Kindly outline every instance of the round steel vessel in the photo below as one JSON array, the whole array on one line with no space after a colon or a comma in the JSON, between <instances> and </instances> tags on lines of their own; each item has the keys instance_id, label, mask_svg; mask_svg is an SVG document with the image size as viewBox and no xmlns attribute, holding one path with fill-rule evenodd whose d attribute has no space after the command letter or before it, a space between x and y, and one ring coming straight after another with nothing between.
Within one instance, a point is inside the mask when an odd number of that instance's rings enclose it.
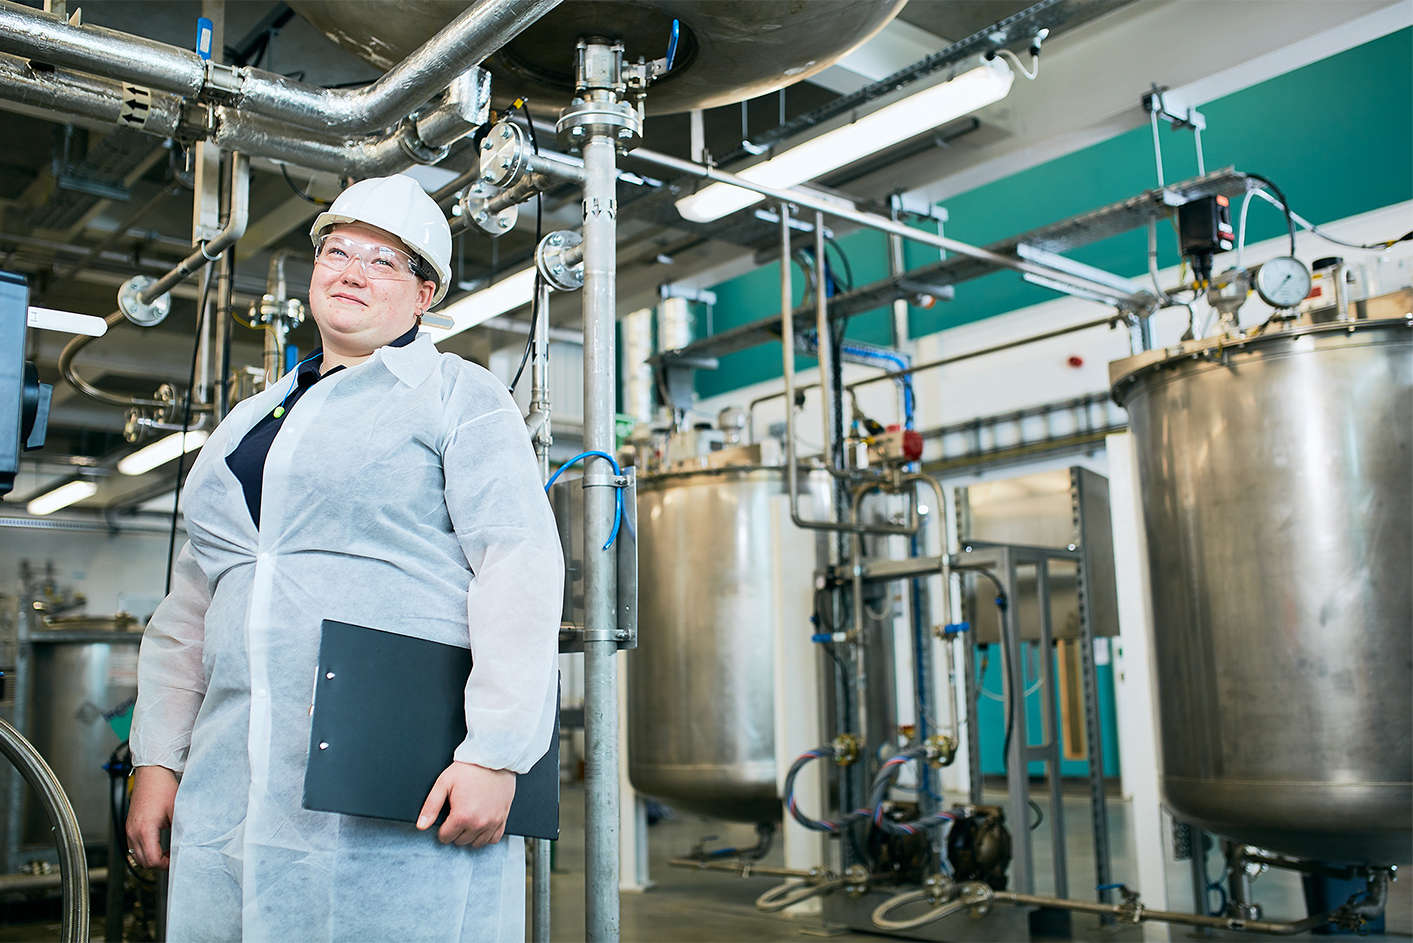
<instances>
[{"instance_id":1,"label":"round steel vessel","mask_svg":"<svg viewBox=\"0 0 1413 943\"><path fill-rule=\"evenodd\" d=\"M88 619L80 627L38 631L33 636L28 736L60 781L76 813L86 845L106 847L111 833L110 780L102 767L120 741L105 715L120 715L131 704L137 693L137 656L142 634L130 619ZM22 843L52 845L53 839L45 812L35 797L27 795Z\"/></svg>"},{"instance_id":2,"label":"round steel vessel","mask_svg":"<svg viewBox=\"0 0 1413 943\"><path fill-rule=\"evenodd\" d=\"M665 114L729 104L770 92L818 73L871 37L895 16L906 0L571 0L567 0L487 60L498 102L524 95L536 108L558 110L572 97L575 42L582 36L623 40L629 57L665 57L673 18L680 22L680 38L674 69L652 85L646 100L649 113ZM334 41L379 68L388 69L414 50L466 8L466 0L297 0L290 5Z\"/></svg>"},{"instance_id":3,"label":"round steel vessel","mask_svg":"<svg viewBox=\"0 0 1413 943\"><path fill-rule=\"evenodd\" d=\"M639 593L639 646L628 662L629 772L634 788L679 807L722 818L753 822L777 820L782 812L776 783L774 683L776 636L781 631L809 632L812 611L811 578L816 561L817 532L798 529L790 521L783 468L758 466L671 473L641 477L638 482ZM830 481L824 472L801 475L801 512L815 518L827 514Z\"/></svg>"},{"instance_id":4,"label":"round steel vessel","mask_svg":"<svg viewBox=\"0 0 1413 943\"><path fill-rule=\"evenodd\" d=\"M1165 794L1176 815L1233 840L1305 858L1382 865L1413 862L1413 724L1413 313L1413 292L1378 299L1383 315L1348 321L1303 319L1252 337L1193 342L1112 364L1114 398L1128 409L1138 457L1150 565Z\"/></svg>"}]
</instances>

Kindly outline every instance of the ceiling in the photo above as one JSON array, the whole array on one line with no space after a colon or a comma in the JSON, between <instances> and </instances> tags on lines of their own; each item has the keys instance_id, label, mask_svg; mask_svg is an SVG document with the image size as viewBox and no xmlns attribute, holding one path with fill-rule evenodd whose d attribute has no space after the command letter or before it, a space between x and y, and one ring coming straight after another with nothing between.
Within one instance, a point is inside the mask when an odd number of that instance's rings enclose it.
<instances>
[{"instance_id":1,"label":"ceiling","mask_svg":"<svg viewBox=\"0 0 1413 943\"><path fill-rule=\"evenodd\" d=\"M190 156L182 147L131 132L73 123L0 101L0 131L8 145L0 154L0 268L23 272L31 279L32 303L103 316L114 309L117 286L133 273L160 274L189 252L192 210ZM991 28L1032 5L1016 0L910 0L895 23L814 80L704 114L705 149L720 159L740 153L743 137L767 142L779 126L813 114L895 69ZM1056 105L1043 77L1030 88L1013 90L1010 100L821 181L867 203L904 189L938 198L937 188L1026 152L1031 163L1043 157L1045 145L1077 147L1054 126ZM661 282L726 276L753 266L756 249L774 243L775 228L745 212L707 226L687 224L671 209L672 194L624 185L620 223L620 311L651 303ZM271 252L286 247L298 253L289 265L290 293L301 296L309 275L307 225L319 208L310 199L330 199L340 187L332 175L255 160L251 184L251 227L238 245L234 293L237 315L262 293ZM227 0L223 38L228 60L245 61L319 86L370 82L379 72L338 47L282 4L265 0ZM192 356L196 280L174 290L173 314L157 328L118 327L78 358L80 373L106 388L148 396L160 382L185 383ZM56 361L65 336L33 330L30 353L45 380L56 384L49 445L42 457L52 473L74 462L104 464L131 447L122 440L123 410L86 401L57 378ZM1042 0L1059 24L1045 51L1095 83L1094 67L1081 51L1086 42L1122 48L1125 31L1149 31L1160 7L1174 23L1206 1ZM194 0L106 0L83 8L84 22L187 47L202 5ZM472 230L457 238L453 267L463 288L526 264L533 242L534 212L522 212L516 230L496 240ZM1065 99L1074 124L1100 126L1119 112L1130 127L1142 118L1136 99L1149 80L1183 77L1151 73L1141 62L1097 83L1118 88ZM524 332L486 327L451 338L441 346L484 362L495 348L524 344ZM689 116L650 116L645 127L645 147L689 158ZM579 210L574 192L559 192L545 197L545 228L577 227ZM93 504L125 505L171 484L152 474L119 493L102 491ZM233 328L232 363L259 363L261 336L239 324ZM1214 71L1211 55L1197 50L1169 70L1201 76ZM435 168L420 172L430 190L445 182L453 172ZM556 306L556 327L574 328L573 305ZM469 142L443 162L459 171L468 166ZM290 338L304 350L318 343L308 324ZM1029 41L1011 34L1006 44L1022 52ZM624 166L661 178L630 160Z\"/></svg>"}]
</instances>

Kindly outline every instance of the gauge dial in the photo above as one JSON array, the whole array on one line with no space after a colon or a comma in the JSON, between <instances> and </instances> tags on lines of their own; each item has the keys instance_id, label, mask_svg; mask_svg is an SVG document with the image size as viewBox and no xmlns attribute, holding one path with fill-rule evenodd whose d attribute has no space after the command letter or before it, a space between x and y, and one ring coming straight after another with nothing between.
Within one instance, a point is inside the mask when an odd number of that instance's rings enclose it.
<instances>
[{"instance_id":1,"label":"gauge dial","mask_svg":"<svg viewBox=\"0 0 1413 943\"><path fill-rule=\"evenodd\" d=\"M1273 258L1262 265L1256 275L1256 289L1261 298L1272 307L1280 309L1295 307L1308 296L1312 286L1311 272L1297 259L1290 256Z\"/></svg>"}]
</instances>

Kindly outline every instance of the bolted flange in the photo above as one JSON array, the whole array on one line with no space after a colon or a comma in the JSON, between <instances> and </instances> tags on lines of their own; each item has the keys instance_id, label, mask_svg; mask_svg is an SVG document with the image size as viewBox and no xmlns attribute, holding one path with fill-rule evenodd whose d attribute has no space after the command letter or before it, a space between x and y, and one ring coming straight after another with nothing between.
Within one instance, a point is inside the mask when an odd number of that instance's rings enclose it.
<instances>
[{"instance_id":1,"label":"bolted flange","mask_svg":"<svg viewBox=\"0 0 1413 943\"><path fill-rule=\"evenodd\" d=\"M598 135L611 138L620 152L631 150L641 142L643 126L642 117L633 105L626 102L576 99L560 113L556 126L560 141L572 150L578 150L589 139Z\"/></svg>"},{"instance_id":2,"label":"bolted flange","mask_svg":"<svg viewBox=\"0 0 1413 943\"><path fill-rule=\"evenodd\" d=\"M510 231L514 226L518 217L518 207L513 205L493 211L489 205L491 200L500 193L497 189L481 181L477 181L467 188L460 201L461 214L485 232L497 236Z\"/></svg>"},{"instance_id":3,"label":"bolted flange","mask_svg":"<svg viewBox=\"0 0 1413 943\"><path fill-rule=\"evenodd\" d=\"M536 264L542 276L556 291L576 291L583 286L582 235L575 231L566 230L552 232L543 238L536 250Z\"/></svg>"},{"instance_id":4,"label":"bolted flange","mask_svg":"<svg viewBox=\"0 0 1413 943\"><path fill-rule=\"evenodd\" d=\"M479 147L480 182L496 188L505 188L520 178L525 168L530 151L524 130L518 125L504 119L492 127Z\"/></svg>"},{"instance_id":5,"label":"bolted flange","mask_svg":"<svg viewBox=\"0 0 1413 943\"><path fill-rule=\"evenodd\" d=\"M153 277L138 275L130 278L121 285L118 294L118 305L123 314L133 323L143 327L150 327L159 324L169 314L171 301L170 293L165 293L147 304L141 300L141 293L158 281Z\"/></svg>"}]
</instances>

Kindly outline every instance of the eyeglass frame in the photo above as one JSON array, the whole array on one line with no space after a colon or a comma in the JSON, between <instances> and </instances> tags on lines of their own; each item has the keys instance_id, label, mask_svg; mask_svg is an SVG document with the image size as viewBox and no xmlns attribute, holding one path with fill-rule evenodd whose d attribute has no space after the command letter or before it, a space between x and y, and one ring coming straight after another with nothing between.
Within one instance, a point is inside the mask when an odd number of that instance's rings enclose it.
<instances>
[{"instance_id":1,"label":"eyeglass frame","mask_svg":"<svg viewBox=\"0 0 1413 943\"><path fill-rule=\"evenodd\" d=\"M330 232L321 235L315 247L314 260L315 265L322 265L339 274L347 271L355 259L359 262L365 277L376 280L395 281L405 281L414 278L426 281L434 281L425 274L425 262L416 255L392 246L356 240L340 233ZM375 253L388 252L405 259L407 263L407 274L377 272L370 265L368 256L370 252ZM335 266L331 260L325 260L325 247L330 239L337 239L347 247L349 258L340 266Z\"/></svg>"}]
</instances>

